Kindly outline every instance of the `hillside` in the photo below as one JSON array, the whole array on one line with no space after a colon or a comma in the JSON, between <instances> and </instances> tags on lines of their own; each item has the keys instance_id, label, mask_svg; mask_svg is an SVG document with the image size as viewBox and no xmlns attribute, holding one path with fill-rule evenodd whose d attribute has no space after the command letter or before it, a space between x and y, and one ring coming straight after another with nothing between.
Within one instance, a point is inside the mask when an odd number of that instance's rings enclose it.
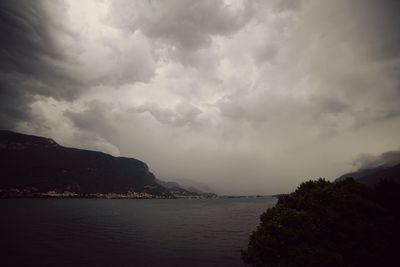
<instances>
[{"instance_id":1,"label":"hillside","mask_svg":"<svg viewBox=\"0 0 400 267\"><path fill-rule=\"evenodd\" d=\"M53 191L60 192L67 191L82 194L105 193L125 193L129 191L142 192L159 195L166 194L166 189L162 186L155 182L155 177L149 170L147 164L134 158L116 157L100 152L64 147L58 144L54 140L42 137L23 134L7 131L0 131L0 158L2 165L0 184L0 189L4 192L17 189L27 191L42 192Z\"/></svg>"},{"instance_id":2,"label":"hillside","mask_svg":"<svg viewBox=\"0 0 400 267\"><path fill-rule=\"evenodd\" d=\"M395 181L400 183L400 163L392 166L383 165L371 168L364 169L342 175L334 181L340 181L350 177L361 183L371 186L375 185L381 180L386 180Z\"/></svg>"}]
</instances>

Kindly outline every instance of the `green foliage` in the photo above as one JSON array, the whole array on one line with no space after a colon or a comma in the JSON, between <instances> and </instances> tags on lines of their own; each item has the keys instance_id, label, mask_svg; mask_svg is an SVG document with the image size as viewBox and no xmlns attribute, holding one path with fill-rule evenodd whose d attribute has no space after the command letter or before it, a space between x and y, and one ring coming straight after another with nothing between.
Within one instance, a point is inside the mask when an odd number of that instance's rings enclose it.
<instances>
[{"instance_id":1,"label":"green foliage","mask_svg":"<svg viewBox=\"0 0 400 267\"><path fill-rule=\"evenodd\" d=\"M329 182L323 179L315 181L309 181L301 184L296 191L288 195L280 196L277 205L261 215L261 221L256 231L252 233L247 250L242 251L242 258L244 262L253 266L288 267L294 267L305 266L314 267L346 266L350 267L387 266L400 266L395 264L397 245L399 234L398 225L399 227L400 186L385 182L378 185L376 189L366 187L350 179L335 183Z\"/></svg>"}]
</instances>

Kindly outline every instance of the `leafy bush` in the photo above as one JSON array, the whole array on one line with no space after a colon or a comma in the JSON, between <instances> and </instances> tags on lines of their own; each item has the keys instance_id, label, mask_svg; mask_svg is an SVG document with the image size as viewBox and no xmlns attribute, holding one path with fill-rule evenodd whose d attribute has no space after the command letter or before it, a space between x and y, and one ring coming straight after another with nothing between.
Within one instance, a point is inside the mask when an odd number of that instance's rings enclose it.
<instances>
[{"instance_id":1,"label":"leafy bush","mask_svg":"<svg viewBox=\"0 0 400 267\"><path fill-rule=\"evenodd\" d=\"M396 264L399 238L399 229L400 186L387 182L380 183L375 189L369 188L349 179L334 184L323 179L315 181L309 181L301 184L296 191L288 195L280 196L277 205L261 215L261 221L256 231L251 234L247 250L242 251L242 258L244 262L253 266L288 267L299 267L303 266L316 267L344 266L348 267L389 266L400 266Z\"/></svg>"}]
</instances>

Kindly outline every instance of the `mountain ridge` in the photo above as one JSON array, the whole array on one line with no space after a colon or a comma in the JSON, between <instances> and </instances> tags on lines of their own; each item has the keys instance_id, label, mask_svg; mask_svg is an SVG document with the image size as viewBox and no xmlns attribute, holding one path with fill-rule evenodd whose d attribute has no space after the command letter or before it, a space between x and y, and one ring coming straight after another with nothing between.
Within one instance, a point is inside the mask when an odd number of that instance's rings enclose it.
<instances>
[{"instance_id":1,"label":"mountain ridge","mask_svg":"<svg viewBox=\"0 0 400 267\"><path fill-rule=\"evenodd\" d=\"M155 176L150 171L146 163L137 159L125 157L115 157L102 152L65 147L60 145L52 139L39 136L18 133L7 130L0 130L0 159L3 165L0 183L0 189L5 190L18 189L39 192L46 192L50 190L58 192L70 191L82 194L103 193L124 193L129 191L144 192L157 195L167 195L167 189L155 182Z\"/></svg>"},{"instance_id":2,"label":"mountain ridge","mask_svg":"<svg viewBox=\"0 0 400 267\"><path fill-rule=\"evenodd\" d=\"M377 184L382 180L387 180L396 182L400 184L400 163L392 165L385 165L383 164L378 166L367 168L361 169L354 172L346 173L335 179L335 183L336 182L344 180L348 178L352 178L357 181L364 184L369 186L373 186Z\"/></svg>"}]
</instances>

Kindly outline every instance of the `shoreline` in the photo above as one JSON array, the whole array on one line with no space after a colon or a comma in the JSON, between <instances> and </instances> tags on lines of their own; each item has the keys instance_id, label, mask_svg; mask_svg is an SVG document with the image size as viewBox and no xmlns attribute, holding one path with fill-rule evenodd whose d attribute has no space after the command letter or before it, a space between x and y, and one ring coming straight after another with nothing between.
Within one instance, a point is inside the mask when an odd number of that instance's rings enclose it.
<instances>
[{"instance_id":1,"label":"shoreline","mask_svg":"<svg viewBox=\"0 0 400 267\"><path fill-rule=\"evenodd\" d=\"M0 200L9 199L110 199L141 200L158 200L163 199L167 200L176 199L189 200L212 199L249 199L264 198L269 197L276 198L276 195L272 195L242 196L214 196L210 197L200 196L163 196L141 197L119 196L103 196L81 195L65 196L59 195L61 196L47 195L21 195L17 196L15 195L1 196L0 194Z\"/></svg>"}]
</instances>

